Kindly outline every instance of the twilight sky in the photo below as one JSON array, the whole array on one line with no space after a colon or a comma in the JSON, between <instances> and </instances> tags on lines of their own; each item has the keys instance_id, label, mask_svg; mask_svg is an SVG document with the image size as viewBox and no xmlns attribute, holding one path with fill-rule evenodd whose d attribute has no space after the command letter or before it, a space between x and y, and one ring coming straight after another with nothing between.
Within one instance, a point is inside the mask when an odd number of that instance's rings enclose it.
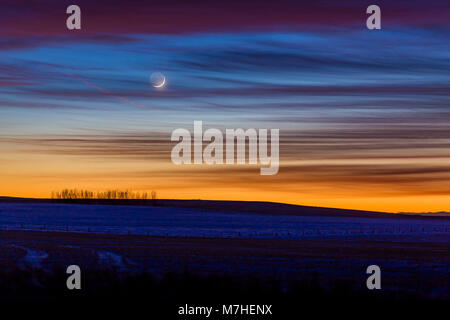
<instances>
[{"instance_id":1,"label":"twilight sky","mask_svg":"<svg viewBox=\"0 0 450 320\"><path fill-rule=\"evenodd\" d=\"M52 191L64 188L156 190L159 198L180 198L275 201L311 205L391 211L450 211L450 1L247 1L125 1L7 0L0 3L0 195L48 197ZM256 167L231 165L174 166L170 158L172 129L183 128L193 131L193 120L202 120L205 128L280 128L280 172L274 176L261 176ZM369 4L378 4L382 11L382 30L372 31L365 29L366 9ZM69 31L66 27L66 7L72 4L80 5L82 12L82 31ZM162 91L149 86L149 77L153 72L163 72L169 83Z\"/></svg>"}]
</instances>

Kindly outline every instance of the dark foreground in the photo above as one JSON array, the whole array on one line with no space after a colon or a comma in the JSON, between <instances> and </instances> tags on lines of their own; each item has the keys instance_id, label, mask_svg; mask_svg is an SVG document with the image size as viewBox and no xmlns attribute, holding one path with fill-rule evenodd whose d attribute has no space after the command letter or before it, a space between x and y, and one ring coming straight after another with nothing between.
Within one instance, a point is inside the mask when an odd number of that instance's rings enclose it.
<instances>
[{"instance_id":1,"label":"dark foreground","mask_svg":"<svg viewBox=\"0 0 450 320\"><path fill-rule=\"evenodd\" d=\"M63 308L80 312L88 306L94 307L89 311L103 314L123 312L128 314L144 310L147 319L159 313L161 319L205 319L205 316L177 316L180 305L211 306L219 310L223 304L260 304L272 305L272 315L257 315L242 317L218 314L210 315L210 319L245 318L261 319L298 317L309 309L317 314L354 313L356 306L368 308L393 306L402 316L419 307L435 311L448 305L450 298L450 249L445 239L431 235L412 241L401 236L375 240L363 238L315 240L265 239L229 239L143 236L29 231L0 231L0 304L5 308L28 305L48 311ZM72 264L79 265L82 271L82 290L68 290L66 286L66 267ZM379 265L382 271L382 290L368 290L366 286L366 267L372 264Z\"/></svg>"}]
</instances>

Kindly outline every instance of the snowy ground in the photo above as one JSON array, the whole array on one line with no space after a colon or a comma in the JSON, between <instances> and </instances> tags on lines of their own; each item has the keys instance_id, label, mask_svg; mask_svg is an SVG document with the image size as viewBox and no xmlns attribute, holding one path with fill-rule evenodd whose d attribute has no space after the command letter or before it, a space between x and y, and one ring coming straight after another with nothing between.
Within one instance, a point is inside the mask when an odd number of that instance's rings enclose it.
<instances>
[{"instance_id":1,"label":"snowy ground","mask_svg":"<svg viewBox=\"0 0 450 320\"><path fill-rule=\"evenodd\" d=\"M423 234L417 241L406 235L385 236L381 238L359 237L324 239L269 239L201 238L83 233L36 231L0 231L0 296L4 285L18 279L30 281L33 287L41 288L43 283L40 276L59 272L64 276L66 266L73 264L79 265L85 275L96 275L90 280L101 285L104 281L102 275L104 270L112 271L121 277L146 272L158 278L162 278L168 274L182 274L187 270L194 275L230 275L234 277L247 276L257 277L261 279L276 279L283 288L294 281L310 280L317 277L326 286L328 282L339 281L347 281L357 288L364 290L367 277L366 267L376 263L382 270L383 294L389 292L399 292L441 299L450 299L450 256L448 243L444 242L441 235ZM31 272L29 276L23 276L27 271Z\"/></svg>"},{"instance_id":2,"label":"snowy ground","mask_svg":"<svg viewBox=\"0 0 450 320\"><path fill-rule=\"evenodd\" d=\"M183 273L186 269L194 274L207 275L229 274L235 276L277 277L283 287L293 281L319 277L325 282L344 279L364 289L366 278L366 267L372 264L379 265L383 271L383 289L392 292L400 291L435 298L449 299L450 263L449 245L450 241L450 220L445 218L407 217L370 217L305 216L227 212L165 207L137 206L14 203L0 203L0 288L2 276L7 282L29 270L32 276L29 280L33 287L42 288L42 282L36 269L46 274L72 264L80 265L83 270L113 270L123 274L131 274L143 271L161 277L168 273Z\"/></svg>"},{"instance_id":3,"label":"snowy ground","mask_svg":"<svg viewBox=\"0 0 450 320\"><path fill-rule=\"evenodd\" d=\"M201 210L164 207L117 206L101 205L45 204L16 203L0 203L0 230L35 230L104 233L164 236L174 236L240 238L283 238L290 239L345 237L377 237L400 235L420 240L422 235L436 235L444 241L450 241L450 219L430 218L384 218L304 216L294 216L208 211Z\"/></svg>"}]
</instances>

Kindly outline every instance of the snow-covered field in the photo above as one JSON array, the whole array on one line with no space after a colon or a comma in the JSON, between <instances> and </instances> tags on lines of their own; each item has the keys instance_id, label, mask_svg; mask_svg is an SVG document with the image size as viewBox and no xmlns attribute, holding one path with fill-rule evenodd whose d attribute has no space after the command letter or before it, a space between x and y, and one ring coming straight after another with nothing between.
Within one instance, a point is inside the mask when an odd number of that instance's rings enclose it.
<instances>
[{"instance_id":1,"label":"snow-covered field","mask_svg":"<svg viewBox=\"0 0 450 320\"><path fill-rule=\"evenodd\" d=\"M10 203L0 203L0 230L34 230L134 234L162 236L221 237L248 238L310 238L351 237L376 237L386 235L395 235L410 236L419 241L421 235L436 235L444 241L450 241L450 220L435 218L386 218L293 216L210 211L164 207L56 204Z\"/></svg>"},{"instance_id":2,"label":"snow-covered field","mask_svg":"<svg viewBox=\"0 0 450 320\"><path fill-rule=\"evenodd\" d=\"M281 286L286 286L292 282L319 276L326 284L335 280L348 281L357 287L365 286L367 266L375 264L383 269L383 292L405 292L419 296L448 299L450 274L449 262L450 222L448 218L430 217L384 217L311 216L226 212L167 207L36 203L0 203L0 277L12 283L10 271L20 276L31 270L30 286L35 290L42 290L40 275L51 274L71 264L80 265L88 274L106 270L116 273L122 277L145 272L161 279L168 274L183 274L186 270L195 275L210 275L255 276L266 279L275 275Z\"/></svg>"}]
</instances>

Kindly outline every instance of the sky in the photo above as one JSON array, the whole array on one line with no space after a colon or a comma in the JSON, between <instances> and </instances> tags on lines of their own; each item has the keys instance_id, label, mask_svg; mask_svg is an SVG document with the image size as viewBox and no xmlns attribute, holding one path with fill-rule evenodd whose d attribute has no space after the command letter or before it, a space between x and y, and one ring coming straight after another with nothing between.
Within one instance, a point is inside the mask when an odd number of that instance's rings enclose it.
<instances>
[{"instance_id":1,"label":"sky","mask_svg":"<svg viewBox=\"0 0 450 320\"><path fill-rule=\"evenodd\" d=\"M159 198L273 201L308 205L396 212L403 211L450 211L450 1L376 1L381 10L381 30L367 30L366 25L368 1L219 1L64 1L5 0L0 6L0 196L46 197L62 188L81 188L99 191L114 188L157 192ZM258 167L247 165L173 165L169 154L176 143L170 141L172 130L183 127L191 131L195 120L202 121L204 128L255 128L280 129L280 170L275 176L260 176ZM82 30L69 31L66 27L66 8L73 3L81 8ZM168 81L163 89L152 88L149 77L155 72L162 72Z\"/></svg>"}]
</instances>

